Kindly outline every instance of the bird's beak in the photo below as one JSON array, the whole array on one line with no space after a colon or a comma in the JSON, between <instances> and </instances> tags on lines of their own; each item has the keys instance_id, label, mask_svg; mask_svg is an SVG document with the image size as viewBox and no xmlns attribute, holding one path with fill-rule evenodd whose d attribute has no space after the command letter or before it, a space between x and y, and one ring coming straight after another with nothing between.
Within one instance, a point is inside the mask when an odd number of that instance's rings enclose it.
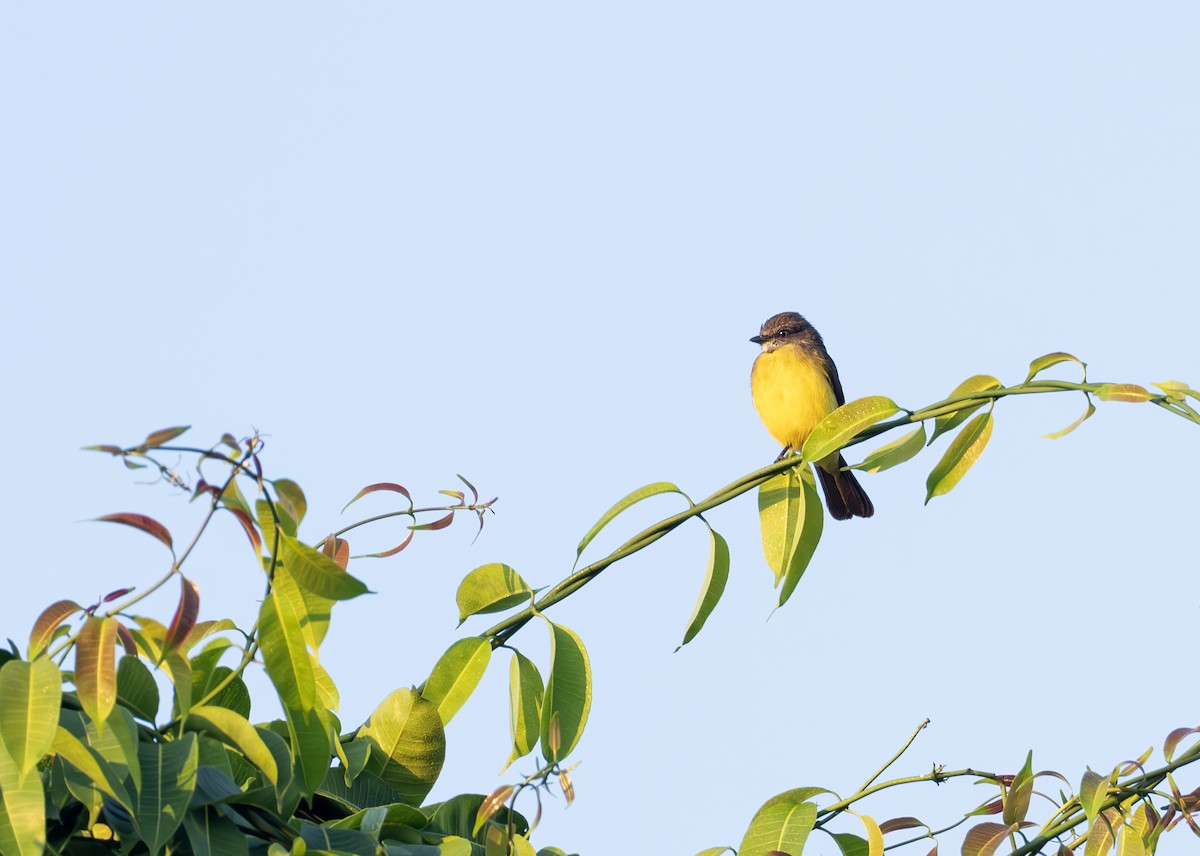
<instances>
[{"instance_id":1,"label":"bird's beak","mask_svg":"<svg viewBox=\"0 0 1200 856\"><path fill-rule=\"evenodd\" d=\"M760 335L759 336L751 337L749 341L756 344L764 344L765 338Z\"/></svg>"}]
</instances>

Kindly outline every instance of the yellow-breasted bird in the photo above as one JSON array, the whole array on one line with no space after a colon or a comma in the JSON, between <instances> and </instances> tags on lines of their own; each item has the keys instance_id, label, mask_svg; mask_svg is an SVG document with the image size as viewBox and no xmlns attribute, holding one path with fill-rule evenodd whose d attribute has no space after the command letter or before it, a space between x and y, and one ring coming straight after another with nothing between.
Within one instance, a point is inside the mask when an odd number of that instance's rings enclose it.
<instances>
[{"instance_id":1,"label":"yellow-breasted bird","mask_svg":"<svg viewBox=\"0 0 1200 856\"><path fill-rule=\"evenodd\" d=\"M846 402L836 367L826 350L821 336L802 315L787 311L769 318L751 341L763 347L754 363L751 378L751 390L757 412L771 435L784 446L777 460L800 448L815 426L828 414ZM838 520L873 516L873 504L838 452L816 462L831 517Z\"/></svg>"}]
</instances>

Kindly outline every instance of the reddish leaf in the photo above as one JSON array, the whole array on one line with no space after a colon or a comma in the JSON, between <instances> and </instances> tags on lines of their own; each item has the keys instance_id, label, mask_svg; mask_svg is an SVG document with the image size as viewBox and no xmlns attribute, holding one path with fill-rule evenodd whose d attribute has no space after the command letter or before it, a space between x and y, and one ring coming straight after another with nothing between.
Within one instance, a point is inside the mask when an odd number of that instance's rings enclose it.
<instances>
[{"instance_id":1,"label":"reddish leaf","mask_svg":"<svg viewBox=\"0 0 1200 856\"><path fill-rule=\"evenodd\" d=\"M82 450L104 452L115 456L123 454L125 450L120 447L112 445L95 445L82 447Z\"/></svg>"},{"instance_id":2,"label":"reddish leaf","mask_svg":"<svg viewBox=\"0 0 1200 856\"><path fill-rule=\"evenodd\" d=\"M882 833L886 834L893 831L926 826L925 824L915 817L900 817L888 820L880 824L880 829Z\"/></svg>"},{"instance_id":3,"label":"reddish leaf","mask_svg":"<svg viewBox=\"0 0 1200 856\"><path fill-rule=\"evenodd\" d=\"M455 512L451 511L444 517L432 523L424 524L417 524L409 526L409 530L438 530L448 527L453 520Z\"/></svg>"},{"instance_id":4,"label":"reddish leaf","mask_svg":"<svg viewBox=\"0 0 1200 856\"><path fill-rule=\"evenodd\" d=\"M118 622L117 627L117 636L127 655L138 657L138 651L136 642L131 632L122 624Z\"/></svg>"},{"instance_id":5,"label":"reddish leaf","mask_svg":"<svg viewBox=\"0 0 1200 856\"><path fill-rule=\"evenodd\" d=\"M234 508L229 508L227 505L227 510L231 512L242 526L250 541L256 553L261 557L262 551L262 540L260 535L249 515L240 509Z\"/></svg>"},{"instance_id":6,"label":"reddish leaf","mask_svg":"<svg viewBox=\"0 0 1200 856\"><path fill-rule=\"evenodd\" d=\"M115 655L115 646L118 622L111 618L89 617L76 635L74 680L78 697L84 710L100 729L114 707L116 698Z\"/></svg>"},{"instance_id":7,"label":"reddish leaf","mask_svg":"<svg viewBox=\"0 0 1200 856\"><path fill-rule=\"evenodd\" d=\"M500 809L516 789L513 785L503 785L498 787L482 801L477 813L472 834L477 835L482 826Z\"/></svg>"},{"instance_id":8,"label":"reddish leaf","mask_svg":"<svg viewBox=\"0 0 1200 856\"><path fill-rule=\"evenodd\" d=\"M230 433L224 433L219 442L233 449L235 453L240 452L240 446L237 440Z\"/></svg>"},{"instance_id":9,"label":"reddish leaf","mask_svg":"<svg viewBox=\"0 0 1200 856\"><path fill-rule=\"evenodd\" d=\"M938 856L938 846L936 842L930 852L926 856Z\"/></svg>"},{"instance_id":10,"label":"reddish leaf","mask_svg":"<svg viewBox=\"0 0 1200 856\"><path fill-rule=\"evenodd\" d=\"M472 504L477 504L479 499L479 493L473 484L460 474L456 475L470 490L473 496Z\"/></svg>"},{"instance_id":11,"label":"reddish leaf","mask_svg":"<svg viewBox=\"0 0 1200 856\"><path fill-rule=\"evenodd\" d=\"M1200 732L1200 728L1188 728L1184 727L1175 729L1168 735L1164 743L1163 750L1164 755L1168 762L1172 760L1175 751L1181 741L1191 734Z\"/></svg>"},{"instance_id":12,"label":"reddish leaf","mask_svg":"<svg viewBox=\"0 0 1200 856\"><path fill-rule=\"evenodd\" d=\"M145 448L156 448L174 439L189 430L190 426L176 427L158 430L148 435L142 445Z\"/></svg>"},{"instance_id":13,"label":"reddish leaf","mask_svg":"<svg viewBox=\"0 0 1200 856\"><path fill-rule=\"evenodd\" d=\"M409 500L411 510L412 502L412 498L408 490L399 484L393 483L377 483L368 486L363 489L342 508L343 512L352 504L364 496L371 493L379 491L388 491L400 493Z\"/></svg>"},{"instance_id":14,"label":"reddish leaf","mask_svg":"<svg viewBox=\"0 0 1200 856\"><path fill-rule=\"evenodd\" d=\"M367 554L362 557L366 558L372 557L377 558L382 558L389 557L398 553L407 547L411 542L415 533L411 530L403 541L397 546L389 550L380 553L372 554Z\"/></svg>"},{"instance_id":15,"label":"reddish leaf","mask_svg":"<svg viewBox=\"0 0 1200 856\"><path fill-rule=\"evenodd\" d=\"M969 813L970 816L992 815L1001 813L1003 810L1003 798L998 798Z\"/></svg>"},{"instance_id":16,"label":"reddish leaf","mask_svg":"<svg viewBox=\"0 0 1200 856\"><path fill-rule=\"evenodd\" d=\"M439 493L446 495L459 500L460 504L465 504L465 495L462 491L440 490Z\"/></svg>"},{"instance_id":17,"label":"reddish leaf","mask_svg":"<svg viewBox=\"0 0 1200 856\"><path fill-rule=\"evenodd\" d=\"M201 478L196 485L193 494L192 501L203 494L211 494L219 498L220 494L220 489L210 484Z\"/></svg>"},{"instance_id":18,"label":"reddish leaf","mask_svg":"<svg viewBox=\"0 0 1200 856\"><path fill-rule=\"evenodd\" d=\"M148 516L134 513L115 513L96 518L97 521L112 522L130 526L141 530L153 536L173 550L173 542L169 531L162 525Z\"/></svg>"},{"instance_id":19,"label":"reddish leaf","mask_svg":"<svg viewBox=\"0 0 1200 856\"><path fill-rule=\"evenodd\" d=\"M972 827L965 836L962 847L962 856L991 856L1004 841L1015 827L1003 824L991 822L985 822Z\"/></svg>"},{"instance_id":20,"label":"reddish leaf","mask_svg":"<svg viewBox=\"0 0 1200 856\"><path fill-rule=\"evenodd\" d=\"M323 542L322 548L322 552L331 559L343 570L347 569L349 558L349 549L348 542L331 535ZM408 539L411 540L411 532Z\"/></svg>"},{"instance_id":21,"label":"reddish leaf","mask_svg":"<svg viewBox=\"0 0 1200 856\"><path fill-rule=\"evenodd\" d=\"M64 599L56 602L47 607L39 616L34 625L30 635L28 655L30 660L36 658L50 641L55 631L67 617L75 613L84 611L80 605L73 601Z\"/></svg>"},{"instance_id":22,"label":"reddish leaf","mask_svg":"<svg viewBox=\"0 0 1200 856\"><path fill-rule=\"evenodd\" d=\"M102 599L102 603L109 603L132 592L135 589L132 587L124 587L111 592L105 595Z\"/></svg>"},{"instance_id":23,"label":"reddish leaf","mask_svg":"<svg viewBox=\"0 0 1200 856\"><path fill-rule=\"evenodd\" d=\"M196 584L181 575L181 597L164 642L164 649L168 651L176 649L186 638L196 623L199 610L199 591Z\"/></svg>"}]
</instances>

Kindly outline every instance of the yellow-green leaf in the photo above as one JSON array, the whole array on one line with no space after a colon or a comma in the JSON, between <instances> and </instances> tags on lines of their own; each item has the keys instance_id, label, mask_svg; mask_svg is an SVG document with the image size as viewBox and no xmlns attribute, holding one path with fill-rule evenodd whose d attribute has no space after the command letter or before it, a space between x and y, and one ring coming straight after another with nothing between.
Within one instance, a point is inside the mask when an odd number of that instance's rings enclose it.
<instances>
[{"instance_id":1,"label":"yellow-green leaf","mask_svg":"<svg viewBox=\"0 0 1200 856\"><path fill-rule=\"evenodd\" d=\"M605 526L626 509L643 500L653 496L665 493L676 493L687 499L686 495L674 484L667 482L659 482L646 485L635 490L621 499L605 512L581 540L577 548L577 561L586 548Z\"/></svg>"},{"instance_id":2,"label":"yellow-green leaf","mask_svg":"<svg viewBox=\"0 0 1200 856\"><path fill-rule=\"evenodd\" d=\"M814 472L810 466L805 466L801 473L801 492L803 499L803 515L799 526L795 531L796 539L784 575L776 606L782 607L790 597L811 561L823 533L824 508L816 487Z\"/></svg>"},{"instance_id":3,"label":"yellow-green leaf","mask_svg":"<svg viewBox=\"0 0 1200 856\"><path fill-rule=\"evenodd\" d=\"M817 810L815 804L808 802L781 801L776 797L764 804L754 816L737 851L739 856L766 856L774 851L800 855L808 837L815 825Z\"/></svg>"},{"instance_id":4,"label":"yellow-green leaf","mask_svg":"<svg viewBox=\"0 0 1200 856\"><path fill-rule=\"evenodd\" d=\"M56 731L62 694L62 681L61 674L55 663L48 658L43 657L30 662L15 659L6 662L0 670L0 740L16 765L20 775L24 776L34 769L41 758L49 752Z\"/></svg>"},{"instance_id":5,"label":"yellow-green leaf","mask_svg":"<svg viewBox=\"0 0 1200 856\"><path fill-rule=\"evenodd\" d=\"M366 585L342 569L332 558L279 531L280 555L289 572L300 586L322 597L338 601L351 599L369 591Z\"/></svg>"},{"instance_id":6,"label":"yellow-green leaf","mask_svg":"<svg viewBox=\"0 0 1200 856\"><path fill-rule=\"evenodd\" d=\"M469 637L455 641L435 665L422 690L422 698L435 705L444 726L448 724L479 684L489 663L492 649L489 640L478 637Z\"/></svg>"},{"instance_id":7,"label":"yellow-green leaf","mask_svg":"<svg viewBox=\"0 0 1200 856\"><path fill-rule=\"evenodd\" d=\"M505 765L504 770L514 761L530 753L539 739L541 712L544 694L544 683L535 663L514 649L510 669L510 727L513 743L513 750Z\"/></svg>"},{"instance_id":8,"label":"yellow-green leaf","mask_svg":"<svg viewBox=\"0 0 1200 856\"><path fill-rule=\"evenodd\" d=\"M1016 827L994 822L983 822L969 829L964 839L961 850L963 856L992 856L998 848L1009 836Z\"/></svg>"},{"instance_id":9,"label":"yellow-green leaf","mask_svg":"<svg viewBox=\"0 0 1200 856\"><path fill-rule=\"evenodd\" d=\"M1101 807L1107 797L1107 788L1108 782L1107 778L1089 769L1083 775L1080 787L1080 802L1090 823L1094 821L1100 813Z\"/></svg>"},{"instance_id":10,"label":"yellow-green leaf","mask_svg":"<svg viewBox=\"0 0 1200 856\"><path fill-rule=\"evenodd\" d=\"M116 701L115 645L117 638L117 621L113 618L90 616L76 635L74 679L79 700L88 716L102 729Z\"/></svg>"},{"instance_id":11,"label":"yellow-green leaf","mask_svg":"<svg viewBox=\"0 0 1200 856\"><path fill-rule=\"evenodd\" d=\"M868 852L868 856L883 856L884 850L884 837L879 825L872 817L860 813L859 818L863 824L867 834Z\"/></svg>"},{"instance_id":12,"label":"yellow-green leaf","mask_svg":"<svg viewBox=\"0 0 1200 856\"><path fill-rule=\"evenodd\" d=\"M1083 368L1083 378L1086 382L1086 364L1073 355L1063 352L1053 352L1033 360L1030 364L1029 373L1024 383L1029 383L1035 376L1045 369L1064 362L1074 362Z\"/></svg>"},{"instance_id":13,"label":"yellow-green leaf","mask_svg":"<svg viewBox=\"0 0 1200 856\"><path fill-rule=\"evenodd\" d=\"M1154 395L1138 384L1103 384L1094 391L1095 396L1104 401L1113 401L1133 403L1138 403L1150 400Z\"/></svg>"},{"instance_id":14,"label":"yellow-green leaf","mask_svg":"<svg viewBox=\"0 0 1200 856\"><path fill-rule=\"evenodd\" d=\"M1051 433L1040 435L1048 439L1058 439L1072 432L1095 413L1096 408L1089 399L1087 408L1081 416L1069 425L1058 431Z\"/></svg>"},{"instance_id":15,"label":"yellow-green leaf","mask_svg":"<svg viewBox=\"0 0 1200 856\"><path fill-rule=\"evenodd\" d=\"M908 461L924 448L926 441L926 432L923 422L917 428L894 441L880 447L871 453L859 464L850 467L872 473L877 473Z\"/></svg>"},{"instance_id":16,"label":"yellow-green leaf","mask_svg":"<svg viewBox=\"0 0 1200 856\"><path fill-rule=\"evenodd\" d=\"M430 791L443 765L446 745L442 722L434 705L422 698L414 689L398 689L388 695L372 714L368 722L357 732L357 739L368 740L371 746L371 757L365 769L379 776L400 795L401 801L410 805L420 805Z\"/></svg>"},{"instance_id":17,"label":"yellow-green leaf","mask_svg":"<svg viewBox=\"0 0 1200 856\"><path fill-rule=\"evenodd\" d=\"M725 539L709 526L710 540L710 552L704 582L698 599L688 623L682 642L677 650L692 640L700 631L711 613L721 598L728 579L730 564L730 555L728 545Z\"/></svg>"},{"instance_id":18,"label":"yellow-green leaf","mask_svg":"<svg viewBox=\"0 0 1200 856\"><path fill-rule=\"evenodd\" d=\"M532 594L530 587L516 571L506 564L491 563L476 568L464 577L456 593L460 624L472 615L499 612L529 601Z\"/></svg>"},{"instance_id":19,"label":"yellow-green leaf","mask_svg":"<svg viewBox=\"0 0 1200 856\"><path fill-rule=\"evenodd\" d=\"M14 856L40 856L44 852L46 811L46 798L40 776L35 774L21 775L15 762L4 749L0 746L0 852Z\"/></svg>"},{"instance_id":20,"label":"yellow-green leaf","mask_svg":"<svg viewBox=\"0 0 1200 856\"><path fill-rule=\"evenodd\" d=\"M882 396L869 396L845 403L827 415L812 431L802 446L801 455L805 461L819 462L839 450L863 430L899 412L900 408L889 398Z\"/></svg>"},{"instance_id":21,"label":"yellow-green leaf","mask_svg":"<svg viewBox=\"0 0 1200 856\"><path fill-rule=\"evenodd\" d=\"M1024 821L1028 810L1033 790L1034 778L1032 767L1032 751L1030 751L1022 768L1014 777L1003 802L1003 819L1006 824L1020 823Z\"/></svg>"},{"instance_id":22,"label":"yellow-green leaf","mask_svg":"<svg viewBox=\"0 0 1200 856\"><path fill-rule=\"evenodd\" d=\"M301 624L304 614L304 605L297 589L293 587L286 589L278 585L264 598L259 617L259 642L266 670L286 709L309 710L315 706L316 694L315 677L310 654L306 647ZM280 569L276 574L284 573L287 569Z\"/></svg>"},{"instance_id":23,"label":"yellow-green leaf","mask_svg":"<svg viewBox=\"0 0 1200 856\"><path fill-rule=\"evenodd\" d=\"M252 764L263 773L272 786L276 786L278 779L278 768L273 756L255 727L245 717L225 708L203 705L191 709L186 726L188 730L204 731L242 754Z\"/></svg>"},{"instance_id":24,"label":"yellow-green leaf","mask_svg":"<svg viewBox=\"0 0 1200 856\"><path fill-rule=\"evenodd\" d=\"M978 459L988 442L992 432L992 413L988 412L975 417L959 432L927 479L927 492L925 503L935 496L944 495L953 489Z\"/></svg>"},{"instance_id":25,"label":"yellow-green leaf","mask_svg":"<svg viewBox=\"0 0 1200 856\"><path fill-rule=\"evenodd\" d=\"M933 433L929 440L930 444L940 436L952 430L964 422L977 410L992 399L985 398L975 400L967 398L956 405L960 408L954 412L936 418ZM981 374L970 377L953 390L948 399L954 399L1001 387L1001 382L995 377Z\"/></svg>"},{"instance_id":26,"label":"yellow-green leaf","mask_svg":"<svg viewBox=\"0 0 1200 856\"><path fill-rule=\"evenodd\" d=\"M542 705L540 734L543 754L549 762L560 761L568 756L578 743L586 724L590 710L592 683L589 657L581 640L570 628L547 621L551 631L551 668L547 681ZM558 740L549 740L552 730L557 732Z\"/></svg>"}]
</instances>

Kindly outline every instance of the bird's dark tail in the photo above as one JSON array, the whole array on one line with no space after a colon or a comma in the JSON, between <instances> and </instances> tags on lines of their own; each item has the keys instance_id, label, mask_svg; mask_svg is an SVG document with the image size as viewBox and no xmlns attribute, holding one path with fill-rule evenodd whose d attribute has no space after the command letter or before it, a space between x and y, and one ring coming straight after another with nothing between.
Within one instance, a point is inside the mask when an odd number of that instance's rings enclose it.
<instances>
[{"instance_id":1,"label":"bird's dark tail","mask_svg":"<svg viewBox=\"0 0 1200 856\"><path fill-rule=\"evenodd\" d=\"M820 466L816 467L826 498L826 503L831 516L837 520L845 520L854 517L870 518L874 512L873 504L853 473L844 469L847 465L840 454L837 460L838 472L830 473Z\"/></svg>"}]
</instances>

